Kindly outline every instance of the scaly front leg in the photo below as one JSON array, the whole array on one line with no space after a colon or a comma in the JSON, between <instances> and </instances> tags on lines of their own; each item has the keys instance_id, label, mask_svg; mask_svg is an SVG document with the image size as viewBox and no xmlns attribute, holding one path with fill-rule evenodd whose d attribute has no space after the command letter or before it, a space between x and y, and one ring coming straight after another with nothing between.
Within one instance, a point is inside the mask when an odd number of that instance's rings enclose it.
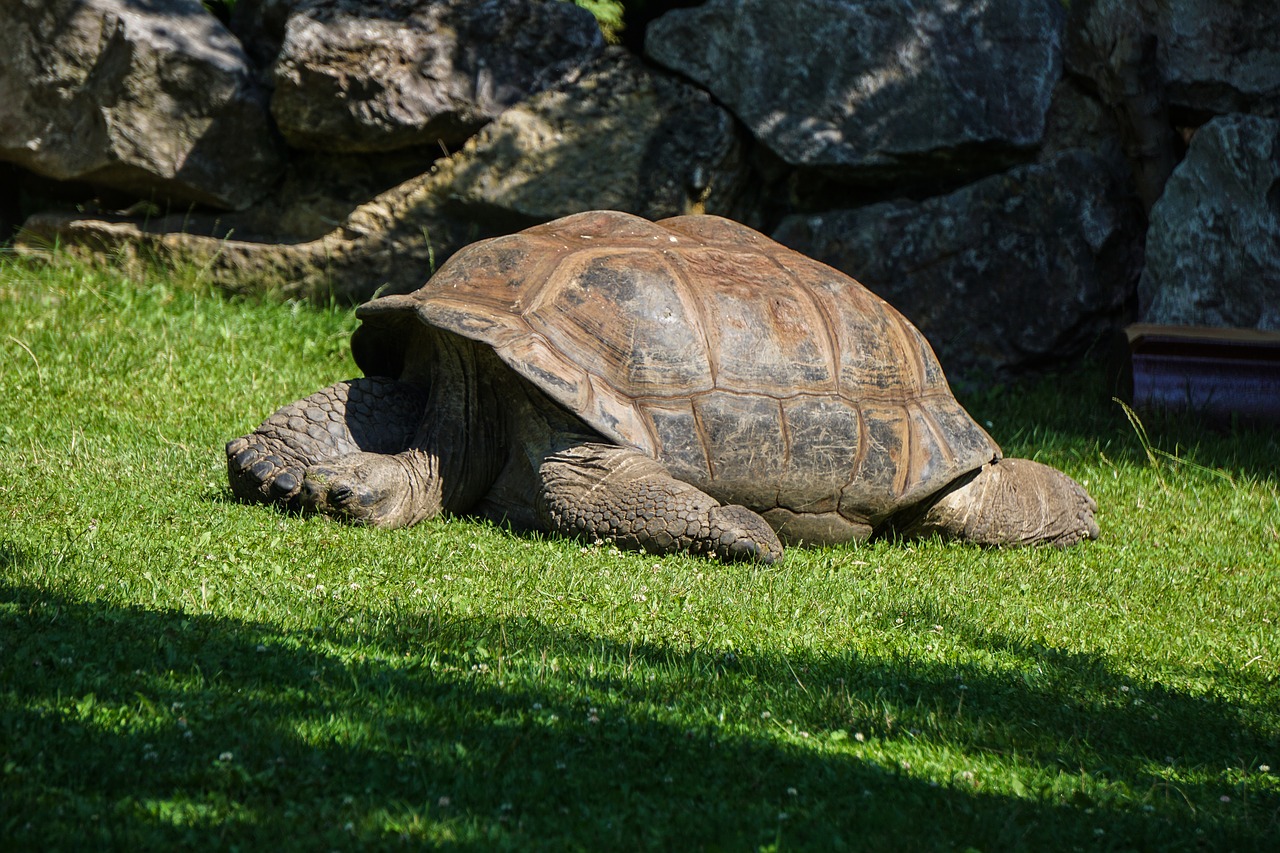
<instances>
[{"instance_id":1,"label":"scaly front leg","mask_svg":"<svg viewBox=\"0 0 1280 853\"><path fill-rule=\"evenodd\" d=\"M233 492L244 501L280 504L296 510L304 508L301 492L307 469L356 453L393 454L407 450L422 423L428 396L418 386L383 378L364 378L338 383L277 411L250 434L233 440L226 445L229 481Z\"/></svg>"},{"instance_id":2,"label":"scaly front leg","mask_svg":"<svg viewBox=\"0 0 1280 853\"><path fill-rule=\"evenodd\" d=\"M683 551L696 554L771 563L782 557L782 546L774 531L760 515L742 506L725 506L695 487L672 477L660 463L635 451L613 445L585 443L549 455L540 466L541 491L537 508L548 528L568 536L611 541L619 547L663 554Z\"/></svg>"}]
</instances>

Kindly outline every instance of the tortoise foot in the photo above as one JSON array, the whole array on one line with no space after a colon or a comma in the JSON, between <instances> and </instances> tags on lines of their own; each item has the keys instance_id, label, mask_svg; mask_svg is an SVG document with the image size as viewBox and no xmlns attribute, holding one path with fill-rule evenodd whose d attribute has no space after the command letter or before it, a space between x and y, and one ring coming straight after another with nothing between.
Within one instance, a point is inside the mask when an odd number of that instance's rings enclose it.
<instances>
[{"instance_id":1,"label":"tortoise foot","mask_svg":"<svg viewBox=\"0 0 1280 853\"><path fill-rule=\"evenodd\" d=\"M719 558L730 560L747 560L770 564L780 559L783 553L783 547L776 533L759 514L743 506L731 505L711 508L708 512L710 532L703 540Z\"/></svg>"},{"instance_id":2,"label":"tortoise foot","mask_svg":"<svg viewBox=\"0 0 1280 853\"><path fill-rule=\"evenodd\" d=\"M295 450L278 440L255 433L232 440L226 446L229 483L234 494L244 501L289 505L298 494L303 480L306 460L299 457Z\"/></svg>"}]
</instances>

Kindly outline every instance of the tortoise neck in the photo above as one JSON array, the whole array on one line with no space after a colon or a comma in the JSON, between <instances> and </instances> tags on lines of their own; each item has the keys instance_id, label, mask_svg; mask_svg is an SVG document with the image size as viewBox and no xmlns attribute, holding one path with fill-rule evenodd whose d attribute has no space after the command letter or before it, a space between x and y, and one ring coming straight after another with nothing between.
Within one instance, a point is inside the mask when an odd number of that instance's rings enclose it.
<instances>
[{"instance_id":1,"label":"tortoise neck","mask_svg":"<svg viewBox=\"0 0 1280 853\"><path fill-rule=\"evenodd\" d=\"M505 420L493 414L502 410L503 402L492 380L494 371L487 361L496 357L479 344L451 333L424 327L421 340L405 364L416 366L405 373L408 380L423 383L428 388L426 416L411 445L436 460L443 509L452 513L465 514L484 496L497 478L505 458L506 437Z\"/></svg>"}]
</instances>

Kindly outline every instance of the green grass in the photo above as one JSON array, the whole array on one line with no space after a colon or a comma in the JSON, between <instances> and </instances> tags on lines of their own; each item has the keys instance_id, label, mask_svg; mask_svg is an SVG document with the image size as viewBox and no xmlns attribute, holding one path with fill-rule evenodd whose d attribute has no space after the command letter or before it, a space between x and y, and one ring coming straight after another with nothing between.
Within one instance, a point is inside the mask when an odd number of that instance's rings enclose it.
<instances>
[{"instance_id":1,"label":"green grass","mask_svg":"<svg viewBox=\"0 0 1280 853\"><path fill-rule=\"evenodd\" d=\"M1100 504L1101 541L1068 551L998 551L932 542L796 551L771 568L627 554L450 519L383 533L236 503L225 486L222 446L281 405L355 372L347 351L351 311L221 297L190 274L165 276L5 259L0 267L0 847L11 850L500 848L730 850L1132 850L1275 849L1280 839L1280 508L1274 431L1217 432L1180 420L1146 419L1151 456L1094 371L964 399L1011 455L1033 455L1084 480Z\"/></svg>"}]
</instances>

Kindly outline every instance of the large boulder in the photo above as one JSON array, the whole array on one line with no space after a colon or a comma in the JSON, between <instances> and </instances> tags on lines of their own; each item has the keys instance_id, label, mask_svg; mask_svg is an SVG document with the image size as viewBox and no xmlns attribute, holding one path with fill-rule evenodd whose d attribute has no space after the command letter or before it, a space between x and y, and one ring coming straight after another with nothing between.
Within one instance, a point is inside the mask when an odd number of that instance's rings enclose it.
<instances>
[{"instance_id":1,"label":"large boulder","mask_svg":"<svg viewBox=\"0 0 1280 853\"><path fill-rule=\"evenodd\" d=\"M1152 323L1280 329L1280 120L1234 114L1212 120L1197 131L1184 158L1167 182L1164 193L1152 210L1147 239L1146 263L1139 289L1143 321Z\"/></svg>"},{"instance_id":2,"label":"large boulder","mask_svg":"<svg viewBox=\"0 0 1280 853\"><path fill-rule=\"evenodd\" d=\"M1280 5L1273 0L1235 0L1226 4L1218 0L1165 0L1158 8L1167 9L1167 29L1160 33L1160 62L1165 71L1166 88L1172 105L1220 114L1236 111L1248 111L1280 118Z\"/></svg>"},{"instance_id":3,"label":"large boulder","mask_svg":"<svg viewBox=\"0 0 1280 853\"><path fill-rule=\"evenodd\" d=\"M699 7L673 10L649 25L644 50L651 59L689 76L731 109L764 144L785 162L862 180L889 180L926 173L984 172L1019 159L1040 142L1053 89L1061 73L1060 44L1065 16L1059 0L1017 0L980 4L924 0L906 6L897 0L712 0Z\"/></svg>"},{"instance_id":4,"label":"large boulder","mask_svg":"<svg viewBox=\"0 0 1280 853\"><path fill-rule=\"evenodd\" d=\"M56 244L64 251L92 258L108 256L115 262L144 263L158 261L201 269L203 275L230 292L330 301L358 302L368 299L375 291L406 292L417 288L427 279L437 263L466 242L493 235L443 212L448 185L425 175L405 182L356 207L344 220L312 240L284 240L261 230L267 216L256 210L237 216L215 218L172 215L152 218L43 212L27 217L15 241L20 252L40 255Z\"/></svg>"},{"instance_id":5,"label":"large boulder","mask_svg":"<svg viewBox=\"0 0 1280 853\"><path fill-rule=\"evenodd\" d=\"M1095 76L1099 65L1106 65L1119 42L1136 34L1148 35L1154 42L1152 63L1168 106L1189 120L1241 111L1280 118L1280 5L1273 0L1148 0L1078 0L1070 5L1073 23L1066 53L1068 68L1087 76Z\"/></svg>"},{"instance_id":6,"label":"large boulder","mask_svg":"<svg viewBox=\"0 0 1280 853\"><path fill-rule=\"evenodd\" d=\"M457 146L505 109L559 80L564 74L592 58L604 45L593 15L571 3L518 0L382 0L373 3L354 0L310 0L297 6L288 17L283 42L276 64L271 109L283 135L294 147L326 151L377 152L417 146Z\"/></svg>"},{"instance_id":7,"label":"large boulder","mask_svg":"<svg viewBox=\"0 0 1280 853\"><path fill-rule=\"evenodd\" d=\"M1121 134L1114 112L1073 78L1066 77L1056 86L1050 109L1046 117L1046 127L1043 141L1036 159L1042 163L1070 149L1086 149L1106 159L1119 169L1127 168Z\"/></svg>"},{"instance_id":8,"label":"large boulder","mask_svg":"<svg viewBox=\"0 0 1280 853\"><path fill-rule=\"evenodd\" d=\"M1066 151L1042 164L1024 166L980 180L953 193L919 202L900 200L849 210L786 218L773 236L780 241L852 275L903 312L929 339L948 371L1010 374L1038 369L1052 363L1079 357L1088 347L1123 324L1141 263L1135 244L1141 218L1129 188L1108 164L1087 151Z\"/></svg>"},{"instance_id":9,"label":"large boulder","mask_svg":"<svg viewBox=\"0 0 1280 853\"><path fill-rule=\"evenodd\" d=\"M228 26L239 40L259 72L264 83L269 86L273 84L272 71L283 41L288 19L295 10L315 0L236 0L232 6Z\"/></svg>"},{"instance_id":10,"label":"large boulder","mask_svg":"<svg viewBox=\"0 0 1280 853\"><path fill-rule=\"evenodd\" d=\"M449 194L458 212L466 218L491 221L504 229L516 229L589 209L623 210L653 219L696 212L741 215L736 206L748 177L734 118L714 102L706 92L659 70L654 70L621 49L612 49L575 79L509 109L476 136L446 168L452 171Z\"/></svg>"},{"instance_id":11,"label":"large boulder","mask_svg":"<svg viewBox=\"0 0 1280 853\"><path fill-rule=\"evenodd\" d=\"M234 291L264 291L321 299L363 300L379 289L404 293L420 287L435 266L465 244L580 210L611 208L658 218L700 211L729 214L747 178L732 118L703 93L645 65L621 50L610 50L573 82L567 82L503 114L460 151L359 206L327 232L312 239L278 242L261 233L273 214L255 211L211 222L186 216L144 220L47 214L30 218L25 225L24 245L35 248L52 243L128 255L145 246L145 254L200 266L217 282ZM278 206L279 199L264 207L282 218L298 200ZM306 192L305 182L289 182Z\"/></svg>"},{"instance_id":12,"label":"large boulder","mask_svg":"<svg viewBox=\"0 0 1280 853\"><path fill-rule=\"evenodd\" d=\"M242 209L265 194L278 173L282 157L263 96L256 87L246 55L230 32L196 0L8 0L0 4L0 29L6 33L0 56L0 158L43 176L61 180L77 180L174 205L196 203L231 209Z\"/></svg>"}]
</instances>

